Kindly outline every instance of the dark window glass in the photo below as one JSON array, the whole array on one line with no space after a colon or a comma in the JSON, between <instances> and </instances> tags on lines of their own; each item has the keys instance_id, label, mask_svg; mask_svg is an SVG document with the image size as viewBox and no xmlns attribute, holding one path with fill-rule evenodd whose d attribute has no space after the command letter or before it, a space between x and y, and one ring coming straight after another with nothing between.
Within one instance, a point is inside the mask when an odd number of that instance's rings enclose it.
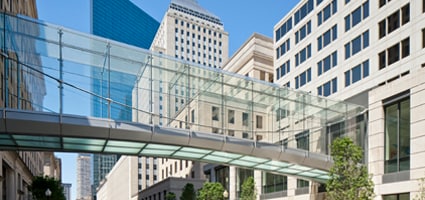
<instances>
[{"instance_id":1,"label":"dark window glass","mask_svg":"<svg viewBox=\"0 0 425 200\"><path fill-rule=\"evenodd\" d=\"M408 38L404 39L401 43L402 47L402 58L403 58L410 55L410 38Z\"/></svg>"},{"instance_id":2,"label":"dark window glass","mask_svg":"<svg viewBox=\"0 0 425 200\"><path fill-rule=\"evenodd\" d=\"M263 172L263 177L265 177L262 181L262 192L266 194L268 193L272 193L281 191L285 191L288 189L287 184L287 178L286 176L278 175L266 172Z\"/></svg>"},{"instance_id":3,"label":"dark window glass","mask_svg":"<svg viewBox=\"0 0 425 200\"><path fill-rule=\"evenodd\" d=\"M309 187L309 181L304 180L300 179L297 179L297 188L302 188Z\"/></svg>"},{"instance_id":4,"label":"dark window glass","mask_svg":"<svg viewBox=\"0 0 425 200\"><path fill-rule=\"evenodd\" d=\"M368 1L364 3L363 6L363 19L367 18L369 15L369 1Z\"/></svg>"},{"instance_id":5,"label":"dark window glass","mask_svg":"<svg viewBox=\"0 0 425 200\"><path fill-rule=\"evenodd\" d=\"M422 29L422 48L425 48L425 29ZM425 1L425 0L424 0L424 1Z\"/></svg>"},{"instance_id":6,"label":"dark window glass","mask_svg":"<svg viewBox=\"0 0 425 200\"><path fill-rule=\"evenodd\" d=\"M352 83L354 83L360 80L361 80L362 77L361 72L361 65L359 65L355 67L352 70Z\"/></svg>"},{"instance_id":7,"label":"dark window glass","mask_svg":"<svg viewBox=\"0 0 425 200\"><path fill-rule=\"evenodd\" d=\"M397 11L391 15L387 18L388 24L388 34L395 30L399 28L400 24L400 16L399 11Z\"/></svg>"},{"instance_id":8,"label":"dark window glass","mask_svg":"<svg viewBox=\"0 0 425 200\"><path fill-rule=\"evenodd\" d=\"M235 120L234 122L234 117L235 111L233 110L228 110L228 123L233 124L234 124Z\"/></svg>"},{"instance_id":9,"label":"dark window glass","mask_svg":"<svg viewBox=\"0 0 425 200\"><path fill-rule=\"evenodd\" d=\"M346 43L348 44L345 44L345 59L347 59L351 56L350 43Z\"/></svg>"},{"instance_id":10,"label":"dark window glass","mask_svg":"<svg viewBox=\"0 0 425 200\"><path fill-rule=\"evenodd\" d=\"M323 47L324 45L324 47L328 45L331 41L331 31L329 30L325 32L323 36L324 40L323 38L324 42Z\"/></svg>"},{"instance_id":11,"label":"dark window glass","mask_svg":"<svg viewBox=\"0 0 425 200\"><path fill-rule=\"evenodd\" d=\"M379 7L381 7L385 5L386 4L386 0L379 0Z\"/></svg>"},{"instance_id":12,"label":"dark window glass","mask_svg":"<svg viewBox=\"0 0 425 200\"><path fill-rule=\"evenodd\" d=\"M322 12L320 12L317 14L318 25L319 27L322 23Z\"/></svg>"},{"instance_id":13,"label":"dark window glass","mask_svg":"<svg viewBox=\"0 0 425 200\"><path fill-rule=\"evenodd\" d=\"M212 108L212 120L219 121L219 108L214 106Z\"/></svg>"},{"instance_id":14,"label":"dark window glass","mask_svg":"<svg viewBox=\"0 0 425 200\"><path fill-rule=\"evenodd\" d=\"M323 13L324 21L326 21L331 15L331 5L330 4L328 5L324 8Z\"/></svg>"},{"instance_id":15,"label":"dark window glass","mask_svg":"<svg viewBox=\"0 0 425 200\"><path fill-rule=\"evenodd\" d=\"M350 70L349 70L345 72L345 85L346 87L350 85L351 83L351 79Z\"/></svg>"},{"instance_id":16,"label":"dark window glass","mask_svg":"<svg viewBox=\"0 0 425 200\"><path fill-rule=\"evenodd\" d=\"M406 99L386 106L385 109L385 153L385 173L389 173L403 171L410 169L410 99Z\"/></svg>"},{"instance_id":17,"label":"dark window glass","mask_svg":"<svg viewBox=\"0 0 425 200\"><path fill-rule=\"evenodd\" d=\"M263 117L258 115L256 117L256 128L261 129L263 128Z\"/></svg>"},{"instance_id":18,"label":"dark window glass","mask_svg":"<svg viewBox=\"0 0 425 200\"><path fill-rule=\"evenodd\" d=\"M383 38L386 34L386 20L382 20L384 21L379 22L379 38Z\"/></svg>"},{"instance_id":19,"label":"dark window glass","mask_svg":"<svg viewBox=\"0 0 425 200\"><path fill-rule=\"evenodd\" d=\"M332 67L335 67L337 64L337 51L336 51L332 53Z\"/></svg>"},{"instance_id":20,"label":"dark window glass","mask_svg":"<svg viewBox=\"0 0 425 200\"><path fill-rule=\"evenodd\" d=\"M322 86L321 86L317 88L317 94L320 96L322 96Z\"/></svg>"},{"instance_id":21,"label":"dark window glass","mask_svg":"<svg viewBox=\"0 0 425 200\"><path fill-rule=\"evenodd\" d=\"M403 25L409 22L410 20L410 4L405 5L402 9L402 25Z\"/></svg>"},{"instance_id":22,"label":"dark window glass","mask_svg":"<svg viewBox=\"0 0 425 200\"><path fill-rule=\"evenodd\" d=\"M337 25L334 25L332 28L332 41L336 40L337 38Z\"/></svg>"},{"instance_id":23,"label":"dark window glass","mask_svg":"<svg viewBox=\"0 0 425 200\"><path fill-rule=\"evenodd\" d=\"M317 39L318 45L318 50L319 52L322 48L322 36L321 36Z\"/></svg>"},{"instance_id":24,"label":"dark window glass","mask_svg":"<svg viewBox=\"0 0 425 200\"><path fill-rule=\"evenodd\" d=\"M410 195L409 193L405 193L403 194L399 194L383 195L382 198L384 200L410 200Z\"/></svg>"},{"instance_id":25,"label":"dark window glass","mask_svg":"<svg viewBox=\"0 0 425 200\"><path fill-rule=\"evenodd\" d=\"M350 29L351 25L351 16L349 15L344 18L345 20L345 31L348 31Z\"/></svg>"},{"instance_id":26,"label":"dark window glass","mask_svg":"<svg viewBox=\"0 0 425 200\"><path fill-rule=\"evenodd\" d=\"M359 36L353 40L352 43L352 55L354 55L359 52L360 52L360 51L362 48L361 37Z\"/></svg>"},{"instance_id":27,"label":"dark window glass","mask_svg":"<svg viewBox=\"0 0 425 200\"><path fill-rule=\"evenodd\" d=\"M380 53L379 52L378 58L379 56L379 69L382 69L386 67L386 52L384 51Z\"/></svg>"},{"instance_id":28,"label":"dark window glass","mask_svg":"<svg viewBox=\"0 0 425 200\"><path fill-rule=\"evenodd\" d=\"M303 132L302 132L298 134L295 136L296 140L297 146L298 149L309 150L309 132L308 130Z\"/></svg>"},{"instance_id":29,"label":"dark window glass","mask_svg":"<svg viewBox=\"0 0 425 200\"><path fill-rule=\"evenodd\" d=\"M367 77L369 74L369 60L368 60L364 62L363 63L363 78Z\"/></svg>"},{"instance_id":30,"label":"dark window glass","mask_svg":"<svg viewBox=\"0 0 425 200\"><path fill-rule=\"evenodd\" d=\"M400 59L400 46L398 42L397 44L396 44L388 49L387 52L388 50L388 61L387 65L390 65L396 62Z\"/></svg>"},{"instance_id":31,"label":"dark window glass","mask_svg":"<svg viewBox=\"0 0 425 200\"><path fill-rule=\"evenodd\" d=\"M358 7L357 9L353 11L352 16L352 26L350 27L353 27L357 25L357 24L361 22L362 18L361 11L361 7Z\"/></svg>"},{"instance_id":32,"label":"dark window glass","mask_svg":"<svg viewBox=\"0 0 425 200\"><path fill-rule=\"evenodd\" d=\"M335 79L332 79L332 93L336 93L337 91L337 78L333 78Z\"/></svg>"},{"instance_id":33,"label":"dark window glass","mask_svg":"<svg viewBox=\"0 0 425 200\"><path fill-rule=\"evenodd\" d=\"M244 126L248 126L248 120L249 116L248 118L248 113L242 113L242 125Z\"/></svg>"},{"instance_id":34,"label":"dark window glass","mask_svg":"<svg viewBox=\"0 0 425 200\"><path fill-rule=\"evenodd\" d=\"M325 97L330 95L331 93L331 82L328 82L323 85L323 90L324 90L323 94Z\"/></svg>"},{"instance_id":35,"label":"dark window glass","mask_svg":"<svg viewBox=\"0 0 425 200\"><path fill-rule=\"evenodd\" d=\"M318 68L317 66L318 74L319 77L322 73L322 61L321 61L317 63Z\"/></svg>"},{"instance_id":36,"label":"dark window glass","mask_svg":"<svg viewBox=\"0 0 425 200\"><path fill-rule=\"evenodd\" d=\"M335 14L337 11L337 2L338 1L334 0L332 2L332 14Z\"/></svg>"},{"instance_id":37,"label":"dark window glass","mask_svg":"<svg viewBox=\"0 0 425 200\"><path fill-rule=\"evenodd\" d=\"M369 31L367 31L363 33L363 48L365 48L369 46Z\"/></svg>"},{"instance_id":38,"label":"dark window glass","mask_svg":"<svg viewBox=\"0 0 425 200\"><path fill-rule=\"evenodd\" d=\"M328 71L329 69L330 71L331 65L331 60L330 56L329 56L325 58L323 63L325 64L323 64L324 68L324 72Z\"/></svg>"}]
</instances>

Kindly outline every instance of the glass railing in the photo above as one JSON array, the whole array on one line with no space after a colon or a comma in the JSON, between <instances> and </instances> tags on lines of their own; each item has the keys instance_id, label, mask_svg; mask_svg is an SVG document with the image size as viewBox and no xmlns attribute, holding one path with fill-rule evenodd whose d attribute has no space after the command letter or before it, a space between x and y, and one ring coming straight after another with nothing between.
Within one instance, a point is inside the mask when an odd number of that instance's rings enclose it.
<instances>
[{"instance_id":1,"label":"glass railing","mask_svg":"<svg viewBox=\"0 0 425 200\"><path fill-rule=\"evenodd\" d=\"M318 153L329 153L328 147L333 138L342 135L349 135L361 144L364 143L364 120L357 120L365 109L360 106L324 98L240 75L179 60L157 53L41 22L32 19L1 14L0 18L1 56L0 68L1 78L1 107L37 111L105 118L121 121L128 121L223 135L223 137L235 137L280 145L284 148L299 148Z\"/></svg>"}]
</instances>

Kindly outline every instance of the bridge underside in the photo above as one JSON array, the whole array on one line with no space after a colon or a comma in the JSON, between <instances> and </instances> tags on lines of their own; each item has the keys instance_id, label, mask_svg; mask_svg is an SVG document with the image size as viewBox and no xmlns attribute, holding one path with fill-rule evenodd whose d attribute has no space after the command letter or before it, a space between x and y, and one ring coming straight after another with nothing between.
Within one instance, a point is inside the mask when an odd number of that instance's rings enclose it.
<instances>
[{"instance_id":1,"label":"bridge underside","mask_svg":"<svg viewBox=\"0 0 425 200\"><path fill-rule=\"evenodd\" d=\"M272 144L214 134L154 126L139 123L121 122L105 119L72 115L61 115L52 113L25 111L9 109L0 109L1 114L0 123L0 148L6 150L31 150L73 152L82 152L145 156L192 160L210 163L214 163L268 171L274 173L298 176L307 179L323 182L328 179L328 170L332 163L329 156L313 153L298 149L286 148Z\"/></svg>"}]
</instances>

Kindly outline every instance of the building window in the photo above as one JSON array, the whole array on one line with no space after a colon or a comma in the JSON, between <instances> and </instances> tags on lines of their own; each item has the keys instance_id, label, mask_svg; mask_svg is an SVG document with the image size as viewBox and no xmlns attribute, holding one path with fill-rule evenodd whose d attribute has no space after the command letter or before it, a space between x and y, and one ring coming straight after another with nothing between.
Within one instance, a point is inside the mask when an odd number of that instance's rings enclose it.
<instances>
[{"instance_id":1,"label":"building window","mask_svg":"<svg viewBox=\"0 0 425 200\"><path fill-rule=\"evenodd\" d=\"M263 117L258 115L256 117L256 128L258 129L262 129L263 127Z\"/></svg>"},{"instance_id":2,"label":"building window","mask_svg":"<svg viewBox=\"0 0 425 200\"><path fill-rule=\"evenodd\" d=\"M332 42L337 39L337 25L335 24L332 28L328 30L322 35L317 38L318 44L318 51L319 51L323 48L330 44Z\"/></svg>"},{"instance_id":3,"label":"building window","mask_svg":"<svg viewBox=\"0 0 425 200\"><path fill-rule=\"evenodd\" d=\"M191 122L194 123L195 123L195 110L192 110L191 113Z\"/></svg>"},{"instance_id":4,"label":"building window","mask_svg":"<svg viewBox=\"0 0 425 200\"><path fill-rule=\"evenodd\" d=\"M231 137L235 136L235 131L233 130L228 130L228 136L233 136Z\"/></svg>"},{"instance_id":5,"label":"building window","mask_svg":"<svg viewBox=\"0 0 425 200\"><path fill-rule=\"evenodd\" d=\"M384 200L410 200L410 194L408 193L402 193L404 194L399 194L383 195L382 198Z\"/></svg>"},{"instance_id":6,"label":"building window","mask_svg":"<svg viewBox=\"0 0 425 200\"><path fill-rule=\"evenodd\" d=\"M308 35L311 33L311 20L309 21L296 32L295 33L295 44L296 44L302 40Z\"/></svg>"},{"instance_id":7,"label":"building window","mask_svg":"<svg viewBox=\"0 0 425 200\"><path fill-rule=\"evenodd\" d=\"M309 148L309 130L305 130L307 131L304 131L295 135L296 142L297 144L297 148L300 149L307 150L308 152Z\"/></svg>"},{"instance_id":8,"label":"building window","mask_svg":"<svg viewBox=\"0 0 425 200\"><path fill-rule=\"evenodd\" d=\"M289 32L292 28L292 17L290 17L286 22L282 24L282 26L278 28L275 32L275 40L276 42L280 40L281 38L285 36L287 32Z\"/></svg>"},{"instance_id":9,"label":"building window","mask_svg":"<svg viewBox=\"0 0 425 200\"><path fill-rule=\"evenodd\" d=\"M333 15L337 12L337 2L338 1L334 0L326 6L317 14L318 26L319 26L326 21Z\"/></svg>"},{"instance_id":10,"label":"building window","mask_svg":"<svg viewBox=\"0 0 425 200\"><path fill-rule=\"evenodd\" d=\"M288 73L290 72L290 60L287 60L286 62L282 64L279 68L276 69L276 78L277 80L283 77Z\"/></svg>"},{"instance_id":11,"label":"building window","mask_svg":"<svg viewBox=\"0 0 425 200\"><path fill-rule=\"evenodd\" d=\"M248 120L249 116L248 113L243 112L242 115L242 125L244 126L248 126Z\"/></svg>"},{"instance_id":12,"label":"building window","mask_svg":"<svg viewBox=\"0 0 425 200\"><path fill-rule=\"evenodd\" d=\"M334 67L337 66L337 51L334 51L333 53L317 63L317 67L318 75L319 76Z\"/></svg>"},{"instance_id":13,"label":"building window","mask_svg":"<svg viewBox=\"0 0 425 200\"><path fill-rule=\"evenodd\" d=\"M234 124L234 117L235 111L233 110L228 110L228 123L233 124Z\"/></svg>"},{"instance_id":14,"label":"building window","mask_svg":"<svg viewBox=\"0 0 425 200\"><path fill-rule=\"evenodd\" d=\"M242 138L248 139L249 138L249 134L247 132L243 132L242 134Z\"/></svg>"},{"instance_id":15,"label":"building window","mask_svg":"<svg viewBox=\"0 0 425 200\"><path fill-rule=\"evenodd\" d=\"M330 81L329 81L322 85L317 88L317 94L320 96L324 96L326 97L337 92L337 78L335 78Z\"/></svg>"},{"instance_id":16,"label":"building window","mask_svg":"<svg viewBox=\"0 0 425 200\"><path fill-rule=\"evenodd\" d=\"M379 58L379 69L382 69L400 60L400 55L402 59L403 58L406 57L410 55L410 38L407 38L402 41L392 46L385 51L385 50L381 52L378 54ZM401 50L400 48L401 45Z\"/></svg>"},{"instance_id":17,"label":"building window","mask_svg":"<svg viewBox=\"0 0 425 200\"><path fill-rule=\"evenodd\" d=\"M217 121L219 121L219 108L214 106L212 108L212 120Z\"/></svg>"},{"instance_id":18,"label":"building window","mask_svg":"<svg viewBox=\"0 0 425 200\"><path fill-rule=\"evenodd\" d=\"M402 26L410 21L410 4L406 4L401 10L398 10L389 16L385 19L379 22L379 37L380 39L387 35L396 30L400 27L400 21Z\"/></svg>"},{"instance_id":19,"label":"building window","mask_svg":"<svg viewBox=\"0 0 425 200\"><path fill-rule=\"evenodd\" d=\"M266 172L261 172L263 173L262 178L262 188L263 188L262 192L266 194L268 193L272 193L282 191L288 191L287 176L278 175Z\"/></svg>"},{"instance_id":20,"label":"building window","mask_svg":"<svg viewBox=\"0 0 425 200\"><path fill-rule=\"evenodd\" d=\"M295 57L296 62L295 66L297 66L301 64L311 57L311 44L309 44L309 45L296 54Z\"/></svg>"},{"instance_id":21,"label":"building window","mask_svg":"<svg viewBox=\"0 0 425 200\"><path fill-rule=\"evenodd\" d=\"M281 56L282 56L287 52L290 50L290 40L289 38L279 46L276 50L276 56L278 60Z\"/></svg>"},{"instance_id":22,"label":"building window","mask_svg":"<svg viewBox=\"0 0 425 200\"><path fill-rule=\"evenodd\" d=\"M363 49L367 48L369 45L369 31L367 30L362 34L353 39L352 41L345 44L345 59L347 59L361 51Z\"/></svg>"},{"instance_id":23,"label":"building window","mask_svg":"<svg viewBox=\"0 0 425 200\"><path fill-rule=\"evenodd\" d=\"M369 74L369 60L367 60L360 64L345 72L345 85L346 87L368 76Z\"/></svg>"},{"instance_id":24,"label":"building window","mask_svg":"<svg viewBox=\"0 0 425 200\"><path fill-rule=\"evenodd\" d=\"M423 29L422 30L422 48L425 48L425 28Z\"/></svg>"},{"instance_id":25,"label":"building window","mask_svg":"<svg viewBox=\"0 0 425 200\"><path fill-rule=\"evenodd\" d=\"M308 69L299 75L300 76L295 77L295 84L296 84L295 88L297 89L303 86L307 83L311 81L311 68Z\"/></svg>"},{"instance_id":26,"label":"building window","mask_svg":"<svg viewBox=\"0 0 425 200\"><path fill-rule=\"evenodd\" d=\"M391 103L385 106L385 162L385 173L389 173L403 171L410 169L410 98L406 98L400 100L396 102L389 100Z\"/></svg>"},{"instance_id":27,"label":"building window","mask_svg":"<svg viewBox=\"0 0 425 200\"><path fill-rule=\"evenodd\" d=\"M358 7L352 12L344 18L345 24L345 30L346 32L358 24L369 16L369 1L367 1Z\"/></svg>"},{"instance_id":28,"label":"building window","mask_svg":"<svg viewBox=\"0 0 425 200\"><path fill-rule=\"evenodd\" d=\"M314 0L308 0L302 7L295 12L294 17L294 26L300 22L302 20L313 10L314 6ZM335 1L337 0L333 0Z\"/></svg>"},{"instance_id":29,"label":"building window","mask_svg":"<svg viewBox=\"0 0 425 200\"><path fill-rule=\"evenodd\" d=\"M309 181L308 181L301 179L297 179L297 188L304 188L309 187Z\"/></svg>"}]
</instances>

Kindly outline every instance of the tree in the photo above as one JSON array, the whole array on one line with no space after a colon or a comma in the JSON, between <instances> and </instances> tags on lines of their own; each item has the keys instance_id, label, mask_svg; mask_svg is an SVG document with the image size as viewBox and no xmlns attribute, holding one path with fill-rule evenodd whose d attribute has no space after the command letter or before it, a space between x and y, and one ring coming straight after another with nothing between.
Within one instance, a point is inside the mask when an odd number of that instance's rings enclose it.
<instances>
[{"instance_id":1,"label":"tree","mask_svg":"<svg viewBox=\"0 0 425 200\"><path fill-rule=\"evenodd\" d=\"M254 178L251 176L246 179L245 180L242 185L241 198L241 199L246 200L256 200L256 192Z\"/></svg>"},{"instance_id":2,"label":"tree","mask_svg":"<svg viewBox=\"0 0 425 200\"><path fill-rule=\"evenodd\" d=\"M363 153L362 149L358 146L348 137L334 139L331 149L331 154L335 163L330 170L330 178L327 182L326 187L327 193L327 197L332 200L365 200L372 199L374 195L373 189L374 185L368 173L365 165L361 164Z\"/></svg>"},{"instance_id":3,"label":"tree","mask_svg":"<svg viewBox=\"0 0 425 200\"><path fill-rule=\"evenodd\" d=\"M220 183L214 182L208 182L203 185L203 186L199 191L199 193L198 200L212 200L223 199L223 196L224 188Z\"/></svg>"},{"instance_id":4,"label":"tree","mask_svg":"<svg viewBox=\"0 0 425 200\"><path fill-rule=\"evenodd\" d=\"M168 192L165 198L167 200L176 200L176 195L172 192Z\"/></svg>"},{"instance_id":5,"label":"tree","mask_svg":"<svg viewBox=\"0 0 425 200\"><path fill-rule=\"evenodd\" d=\"M61 185L60 181L56 180L53 178L46 176L45 177L41 176L35 176L33 180L31 186L30 184L29 189L32 193L33 197L38 200L47 200L45 193L48 188L51 192L50 200L65 200L65 197L63 192L63 188Z\"/></svg>"},{"instance_id":6,"label":"tree","mask_svg":"<svg viewBox=\"0 0 425 200\"><path fill-rule=\"evenodd\" d=\"M180 200L195 200L196 198L196 193L194 187L192 183L188 183L184 186L183 191L180 197Z\"/></svg>"}]
</instances>

